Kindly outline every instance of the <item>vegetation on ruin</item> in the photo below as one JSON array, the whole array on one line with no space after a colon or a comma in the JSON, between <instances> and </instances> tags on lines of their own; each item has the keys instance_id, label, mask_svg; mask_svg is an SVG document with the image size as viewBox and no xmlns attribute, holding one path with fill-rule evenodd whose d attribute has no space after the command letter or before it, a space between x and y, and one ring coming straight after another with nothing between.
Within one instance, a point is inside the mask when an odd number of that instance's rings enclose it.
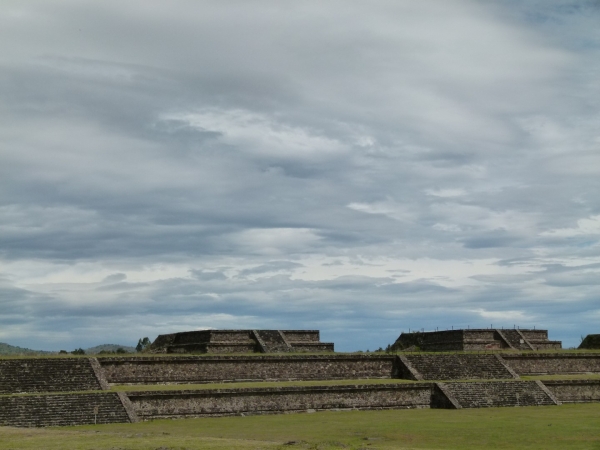
<instances>
[{"instance_id":1,"label":"vegetation on ruin","mask_svg":"<svg viewBox=\"0 0 600 450\"><path fill-rule=\"evenodd\" d=\"M530 380L539 380L543 381L556 380L600 380L600 374L596 373L592 374L583 374L571 374L537 375L533 376L521 375L520 378L525 381Z\"/></svg>"},{"instance_id":2,"label":"vegetation on ruin","mask_svg":"<svg viewBox=\"0 0 600 450\"><path fill-rule=\"evenodd\" d=\"M17 449L129 449L160 450L203 449L406 449L480 449L484 448L505 449L600 449L600 403L564 405L560 407L535 407L446 410L441 409L322 412L307 414L189 419L185 420L162 420L133 424L120 424L36 429L0 428L0 450Z\"/></svg>"}]
</instances>

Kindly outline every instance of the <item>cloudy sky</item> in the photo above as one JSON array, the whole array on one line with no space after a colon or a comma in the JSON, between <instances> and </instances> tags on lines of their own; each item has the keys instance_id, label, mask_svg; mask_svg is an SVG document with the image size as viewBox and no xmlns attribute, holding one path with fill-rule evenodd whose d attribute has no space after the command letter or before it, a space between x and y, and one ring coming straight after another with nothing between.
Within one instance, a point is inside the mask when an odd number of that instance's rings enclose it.
<instances>
[{"instance_id":1,"label":"cloudy sky","mask_svg":"<svg viewBox=\"0 0 600 450\"><path fill-rule=\"evenodd\" d=\"M579 345L580 336L600 329L600 2L583 0L475 1L235 1L3 1L0 10L0 341L38 349L70 349L104 343L135 344L140 337L203 328L321 329L321 338L343 351L384 347L410 328L515 326L546 328L567 347Z\"/></svg>"}]
</instances>

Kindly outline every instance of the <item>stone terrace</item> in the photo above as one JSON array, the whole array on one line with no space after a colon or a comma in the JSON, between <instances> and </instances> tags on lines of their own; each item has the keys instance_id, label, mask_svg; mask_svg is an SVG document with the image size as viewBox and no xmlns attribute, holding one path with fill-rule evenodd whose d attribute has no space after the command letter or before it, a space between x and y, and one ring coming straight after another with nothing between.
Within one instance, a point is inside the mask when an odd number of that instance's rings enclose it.
<instances>
[{"instance_id":1,"label":"stone terrace","mask_svg":"<svg viewBox=\"0 0 600 450\"><path fill-rule=\"evenodd\" d=\"M394 349L399 350L416 347L424 351L456 351L499 350L506 349L528 351L537 350L560 349L562 345L560 341L548 341L548 330L514 329L463 329L440 331L402 333L393 345Z\"/></svg>"},{"instance_id":2,"label":"stone terrace","mask_svg":"<svg viewBox=\"0 0 600 450\"><path fill-rule=\"evenodd\" d=\"M250 353L257 352L266 353L289 352L334 352L334 344L320 342L320 332L316 330L201 330L197 331L182 332L158 336L148 349L152 353Z\"/></svg>"},{"instance_id":3,"label":"stone terrace","mask_svg":"<svg viewBox=\"0 0 600 450\"><path fill-rule=\"evenodd\" d=\"M177 356L100 358L99 361L108 382L115 384L195 383L254 381L325 380L348 379L392 378L393 356L341 355L266 355L264 356Z\"/></svg>"},{"instance_id":4,"label":"stone terrace","mask_svg":"<svg viewBox=\"0 0 600 450\"><path fill-rule=\"evenodd\" d=\"M123 423L132 422L119 395L115 393L97 394L76 394L66 395L60 394L25 396L10 396L0 397L0 425L5 426L32 427L80 425L89 424ZM96 407L98 412L95 417L94 411Z\"/></svg>"},{"instance_id":5,"label":"stone terrace","mask_svg":"<svg viewBox=\"0 0 600 450\"><path fill-rule=\"evenodd\" d=\"M399 357L397 361L398 370L397 377L416 380L449 380L482 379L510 379L519 377L494 354L442 354L410 355L406 354Z\"/></svg>"},{"instance_id":6,"label":"stone terrace","mask_svg":"<svg viewBox=\"0 0 600 450\"><path fill-rule=\"evenodd\" d=\"M99 390L109 386L103 386L97 374L97 362L91 358L38 358L34 359L12 359L0 360L0 394L23 393L52 392Z\"/></svg>"},{"instance_id":7,"label":"stone terrace","mask_svg":"<svg viewBox=\"0 0 600 450\"><path fill-rule=\"evenodd\" d=\"M338 409L388 409L429 408L431 396L431 383L413 383L412 384L360 385L262 388L205 390L187 391L164 391L134 392L128 393L136 413L141 419L220 416L247 414L269 414Z\"/></svg>"},{"instance_id":8,"label":"stone terrace","mask_svg":"<svg viewBox=\"0 0 600 450\"><path fill-rule=\"evenodd\" d=\"M443 383L437 383L439 387L456 408L510 407L515 406L530 406L557 405L558 401L541 382L531 381L491 381L485 382Z\"/></svg>"},{"instance_id":9,"label":"stone terrace","mask_svg":"<svg viewBox=\"0 0 600 450\"><path fill-rule=\"evenodd\" d=\"M562 402L571 403L600 402L600 380L582 379L584 380L561 380L543 381L544 385Z\"/></svg>"},{"instance_id":10,"label":"stone terrace","mask_svg":"<svg viewBox=\"0 0 600 450\"><path fill-rule=\"evenodd\" d=\"M94 408L98 408L97 423L135 422L140 417L145 420L163 417L211 416L245 414L270 414L335 409L464 408L511 406L556 405L560 402L600 402L600 380L536 381L498 381L518 377L517 373L587 373L600 371L600 354L570 353L514 354L435 353L431 354L405 354L397 356L354 355L169 356L86 358L41 358L0 360L0 425L25 426L77 425L94 423ZM115 384L192 383L256 381L317 380L345 380L366 378L406 378L414 380L491 380L463 382L431 382L314 386L283 386L272 388L199 389L190 391L157 391L118 393L72 393L76 391L110 389L108 381ZM38 392L65 391L71 394L15 395L24 392ZM280 345L276 336L268 342Z\"/></svg>"},{"instance_id":11,"label":"stone terrace","mask_svg":"<svg viewBox=\"0 0 600 450\"><path fill-rule=\"evenodd\" d=\"M520 375L572 374L600 373L600 353L540 353L508 354L506 353L501 355L502 360L516 372Z\"/></svg>"}]
</instances>

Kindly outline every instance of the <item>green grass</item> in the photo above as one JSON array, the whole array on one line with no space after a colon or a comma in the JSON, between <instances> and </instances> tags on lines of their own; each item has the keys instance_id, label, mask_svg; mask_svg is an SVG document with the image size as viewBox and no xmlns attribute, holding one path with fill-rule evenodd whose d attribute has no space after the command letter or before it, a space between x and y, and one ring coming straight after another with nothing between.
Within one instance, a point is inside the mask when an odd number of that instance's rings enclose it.
<instances>
[{"instance_id":1,"label":"green grass","mask_svg":"<svg viewBox=\"0 0 600 450\"><path fill-rule=\"evenodd\" d=\"M523 380L542 380L540 381L549 380L600 380L600 374L595 373L593 374L566 374L548 375L526 376L519 377Z\"/></svg>"},{"instance_id":2,"label":"green grass","mask_svg":"<svg viewBox=\"0 0 600 450\"><path fill-rule=\"evenodd\" d=\"M0 450L13 449L95 449L99 450L134 449L320 449L546 449L600 449L600 403L543 407L472 409L458 410L403 410L332 412L262 416L211 418L176 420L159 420L145 423L34 429L0 428Z\"/></svg>"}]
</instances>

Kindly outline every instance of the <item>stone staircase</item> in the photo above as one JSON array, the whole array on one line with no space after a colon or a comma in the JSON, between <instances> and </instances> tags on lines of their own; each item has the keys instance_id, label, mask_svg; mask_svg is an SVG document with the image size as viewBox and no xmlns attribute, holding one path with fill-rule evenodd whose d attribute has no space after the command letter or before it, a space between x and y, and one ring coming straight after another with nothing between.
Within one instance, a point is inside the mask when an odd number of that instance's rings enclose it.
<instances>
[{"instance_id":1,"label":"stone staircase","mask_svg":"<svg viewBox=\"0 0 600 450\"><path fill-rule=\"evenodd\" d=\"M500 330L496 330L501 337L508 343L509 347L516 350L520 350L529 351L534 349L531 345L519 330L515 329L504 329Z\"/></svg>"},{"instance_id":2,"label":"stone staircase","mask_svg":"<svg viewBox=\"0 0 600 450\"><path fill-rule=\"evenodd\" d=\"M485 382L445 383L437 383L437 385L444 393L452 403L455 408L513 407L520 406L532 406L555 405L560 404L551 392L540 381L491 381Z\"/></svg>"},{"instance_id":3,"label":"stone staircase","mask_svg":"<svg viewBox=\"0 0 600 450\"><path fill-rule=\"evenodd\" d=\"M107 394L78 394L64 395L60 394L25 396L12 396L0 397L0 426L31 427L58 426L66 426L92 424L125 423L132 422L118 394L114 393Z\"/></svg>"},{"instance_id":4,"label":"stone staircase","mask_svg":"<svg viewBox=\"0 0 600 450\"><path fill-rule=\"evenodd\" d=\"M0 394L82 391L104 389L94 370L92 358L40 358L38 359L16 359L0 360Z\"/></svg>"},{"instance_id":5,"label":"stone staircase","mask_svg":"<svg viewBox=\"0 0 600 450\"><path fill-rule=\"evenodd\" d=\"M253 330L259 344L263 353L289 352L292 351L292 347L287 343L282 334L279 330Z\"/></svg>"},{"instance_id":6,"label":"stone staircase","mask_svg":"<svg viewBox=\"0 0 600 450\"><path fill-rule=\"evenodd\" d=\"M426 354L424 355L404 355L402 359L406 361L413 379L420 380L449 380L482 379L513 379L519 377L507 367L496 355L490 354ZM405 376L400 376L403 378L409 378Z\"/></svg>"}]
</instances>

